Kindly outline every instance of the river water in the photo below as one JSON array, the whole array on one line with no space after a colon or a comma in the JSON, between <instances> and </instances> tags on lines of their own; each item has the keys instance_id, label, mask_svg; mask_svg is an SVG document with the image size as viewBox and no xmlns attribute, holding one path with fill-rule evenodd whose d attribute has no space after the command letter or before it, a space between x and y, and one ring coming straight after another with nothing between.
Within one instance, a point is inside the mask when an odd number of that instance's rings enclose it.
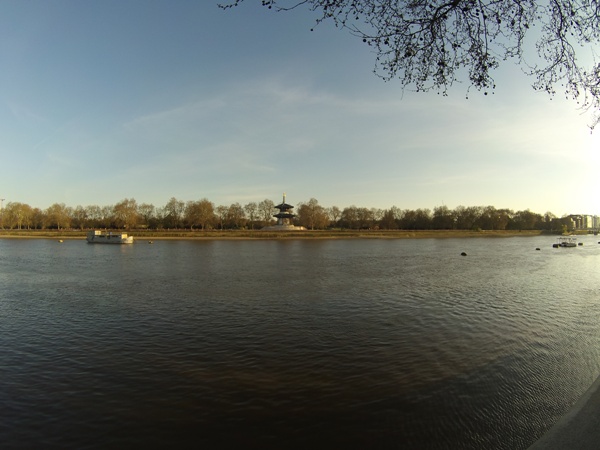
<instances>
[{"instance_id":1,"label":"river water","mask_svg":"<svg viewBox=\"0 0 600 450\"><path fill-rule=\"evenodd\" d=\"M580 248L553 249L554 237L386 240L155 241L152 246L141 240L130 246L89 245L82 241L0 239L0 448L214 448L525 449L563 414L600 374L600 247L597 236L583 236Z\"/></svg>"}]
</instances>

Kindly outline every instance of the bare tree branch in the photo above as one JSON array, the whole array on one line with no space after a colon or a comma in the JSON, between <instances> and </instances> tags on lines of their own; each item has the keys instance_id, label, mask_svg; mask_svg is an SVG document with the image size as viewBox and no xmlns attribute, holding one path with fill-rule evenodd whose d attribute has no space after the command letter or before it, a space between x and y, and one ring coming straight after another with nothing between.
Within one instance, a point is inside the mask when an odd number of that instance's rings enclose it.
<instances>
[{"instance_id":1,"label":"bare tree branch","mask_svg":"<svg viewBox=\"0 0 600 450\"><path fill-rule=\"evenodd\" d=\"M345 29L374 49L376 55L374 72L385 80L399 79L404 88L420 91L436 91L445 95L453 84L468 80L469 86L486 93L495 89L495 81L492 74L502 63L511 60L522 67L525 73L534 78L533 89L555 95L557 89L564 91L565 95L579 103L582 108L595 110L592 129L600 120L600 65L594 60L591 67L582 66L577 57L578 54L595 58L594 50L600 43L600 3L596 0L547 0L543 2L535 0L261 0L261 5L276 11L289 11L303 6L319 14L317 25L329 21L337 27ZM525 38L533 27L540 31L536 46L537 54L525 54ZM223 10L238 6L246 0L235 0L219 5Z\"/></svg>"}]
</instances>

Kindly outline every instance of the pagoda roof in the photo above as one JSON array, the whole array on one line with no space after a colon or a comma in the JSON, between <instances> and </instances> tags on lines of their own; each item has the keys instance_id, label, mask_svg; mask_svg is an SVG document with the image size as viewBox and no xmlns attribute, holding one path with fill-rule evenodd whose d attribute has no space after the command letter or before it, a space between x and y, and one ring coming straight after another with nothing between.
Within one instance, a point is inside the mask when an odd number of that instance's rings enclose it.
<instances>
[{"instance_id":1,"label":"pagoda roof","mask_svg":"<svg viewBox=\"0 0 600 450\"><path fill-rule=\"evenodd\" d=\"M276 209L292 209L295 207L291 205L286 203L282 203L280 204L275 206Z\"/></svg>"},{"instance_id":2,"label":"pagoda roof","mask_svg":"<svg viewBox=\"0 0 600 450\"><path fill-rule=\"evenodd\" d=\"M272 216L279 218L291 218L296 216L297 215L287 212L282 212L275 214Z\"/></svg>"}]
</instances>

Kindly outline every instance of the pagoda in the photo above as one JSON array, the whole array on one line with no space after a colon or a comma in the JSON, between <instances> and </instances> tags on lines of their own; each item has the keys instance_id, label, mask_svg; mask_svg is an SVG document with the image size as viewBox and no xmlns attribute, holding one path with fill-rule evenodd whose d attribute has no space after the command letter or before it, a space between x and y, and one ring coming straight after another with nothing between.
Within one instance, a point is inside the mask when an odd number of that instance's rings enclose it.
<instances>
[{"instance_id":1,"label":"pagoda","mask_svg":"<svg viewBox=\"0 0 600 450\"><path fill-rule=\"evenodd\" d=\"M301 226L297 226L293 225L293 218L297 216L291 211L295 208L291 205L286 203L286 195L284 192L283 196L283 200L281 204L274 206L275 210L276 209L280 211L272 216L277 218L277 223L276 225L264 227L263 230L276 231L306 230L306 228Z\"/></svg>"},{"instance_id":2,"label":"pagoda","mask_svg":"<svg viewBox=\"0 0 600 450\"><path fill-rule=\"evenodd\" d=\"M274 206L280 211L272 216L277 218L277 226L288 226L293 225L292 221L295 216L297 216L290 211L294 208L292 205L286 203L286 195L284 192L283 196L283 200L281 204Z\"/></svg>"}]
</instances>

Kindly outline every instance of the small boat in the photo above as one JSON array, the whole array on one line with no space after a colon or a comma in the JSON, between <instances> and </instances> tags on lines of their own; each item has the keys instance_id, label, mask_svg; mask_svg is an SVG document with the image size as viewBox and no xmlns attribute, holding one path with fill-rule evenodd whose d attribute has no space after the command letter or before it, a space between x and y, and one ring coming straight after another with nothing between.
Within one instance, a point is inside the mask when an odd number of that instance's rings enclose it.
<instances>
[{"instance_id":1,"label":"small boat","mask_svg":"<svg viewBox=\"0 0 600 450\"><path fill-rule=\"evenodd\" d=\"M128 233L123 233L103 232L99 230L92 230L87 233L86 239L88 243L118 244L133 244L133 237L126 234Z\"/></svg>"},{"instance_id":2,"label":"small boat","mask_svg":"<svg viewBox=\"0 0 600 450\"><path fill-rule=\"evenodd\" d=\"M558 242L556 244L552 244L554 248L565 247L576 247L577 245L577 241L576 237L572 236L564 236L558 238Z\"/></svg>"}]
</instances>

